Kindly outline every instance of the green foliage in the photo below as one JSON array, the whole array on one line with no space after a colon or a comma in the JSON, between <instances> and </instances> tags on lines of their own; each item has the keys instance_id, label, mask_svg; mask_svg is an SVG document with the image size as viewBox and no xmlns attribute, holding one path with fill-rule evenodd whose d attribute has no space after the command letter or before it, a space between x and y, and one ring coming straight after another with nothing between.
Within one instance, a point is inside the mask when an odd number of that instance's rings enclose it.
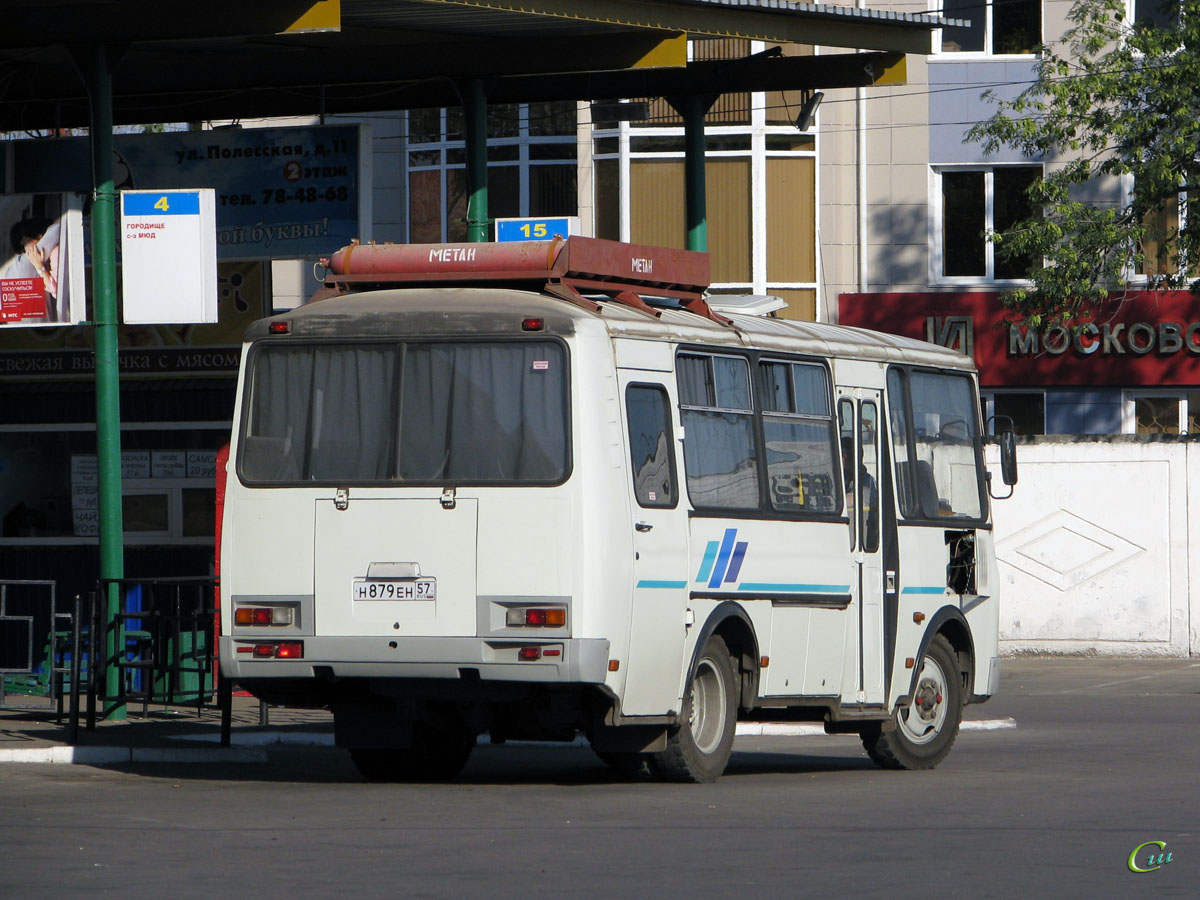
<instances>
[{"instance_id":1,"label":"green foliage","mask_svg":"<svg viewBox=\"0 0 1200 900\"><path fill-rule=\"evenodd\" d=\"M1007 146L1048 164L1045 177L1030 188L1031 207L1043 213L992 237L998 256L1045 261L1029 271L1033 289L1011 291L1004 299L1010 310L1034 325L1091 318L1119 299L1132 272L1148 272L1148 287L1155 289L1190 287L1199 291L1200 201L1193 216L1164 216L1164 209L1174 211L1178 196L1200 190L1200 0L1181 0L1178 15L1162 27L1130 24L1124 0L1077 0L1069 15L1070 26L1060 42L1043 47L1034 83L1012 100L997 101L998 112L970 129L966 140L980 142L987 154ZM1095 199L1096 190L1081 191L1087 183L1113 186L1121 178L1132 181L1132 196L1113 188L1108 203Z\"/></svg>"}]
</instances>

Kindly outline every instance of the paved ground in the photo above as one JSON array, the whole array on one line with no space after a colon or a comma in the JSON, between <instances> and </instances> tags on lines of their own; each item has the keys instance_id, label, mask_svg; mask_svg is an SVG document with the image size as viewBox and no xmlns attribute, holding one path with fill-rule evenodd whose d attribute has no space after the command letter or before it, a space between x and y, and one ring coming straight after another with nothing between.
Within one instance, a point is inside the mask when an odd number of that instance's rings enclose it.
<instances>
[{"instance_id":1,"label":"paved ground","mask_svg":"<svg viewBox=\"0 0 1200 900\"><path fill-rule=\"evenodd\" d=\"M197 708L129 705L124 722L97 721L90 731L81 709L75 740L71 740L69 710L58 716L56 703L44 698L9 694L0 710L0 763L73 763L97 765L131 763L268 763L270 749L281 746L333 746L333 719L328 711L267 707L247 696L233 697L231 744L227 747L220 746L220 714L216 706ZM738 738L814 736L825 734L820 724L754 722L738 724ZM990 731L1017 727L1012 717L988 717L986 706L969 707L963 729L967 731Z\"/></svg>"},{"instance_id":2,"label":"paved ground","mask_svg":"<svg viewBox=\"0 0 1200 900\"><path fill-rule=\"evenodd\" d=\"M69 716L58 717L55 704L45 698L8 694L0 711L0 763L75 763L104 765L128 762L267 763L271 749L281 746L332 746L332 716L325 711L266 707L245 696L234 696L232 746L219 746L220 716L216 707L195 708L152 706L144 713L140 704L130 705L125 722L97 722L94 730L87 730L82 710L76 741L70 741ZM966 709L964 732L1005 730L1019 725L1009 706L1015 696L1090 694L1132 695L1162 691L1174 683L1185 685L1200 681L1200 661L1087 658L1026 658L1005 660L1001 694L988 703ZM820 725L741 723L738 738L823 735Z\"/></svg>"},{"instance_id":3,"label":"paved ground","mask_svg":"<svg viewBox=\"0 0 1200 900\"><path fill-rule=\"evenodd\" d=\"M713 785L631 784L620 779L586 748L481 744L460 778L449 784L370 784L360 779L343 750L282 740L328 738L328 721L310 713L271 710L272 727L263 730L253 701L238 700L235 749L262 753L269 765L232 765L215 760L216 718L161 714L98 728L81 748L178 746L182 733L193 760L79 765L0 765L0 899L116 896L125 900L249 895L320 900L333 895L508 899L546 893L563 898L837 897L1020 898L1196 897L1200 892L1200 842L1196 799L1200 794L1200 660L1021 659L1008 661L998 697L969 711L972 719L1015 720L1016 728L962 733L948 759L932 772L887 772L872 766L855 737L741 736L725 775ZM0 713L0 744L62 746L62 730L32 713ZM1162 844L1162 866L1147 860Z\"/></svg>"}]
</instances>

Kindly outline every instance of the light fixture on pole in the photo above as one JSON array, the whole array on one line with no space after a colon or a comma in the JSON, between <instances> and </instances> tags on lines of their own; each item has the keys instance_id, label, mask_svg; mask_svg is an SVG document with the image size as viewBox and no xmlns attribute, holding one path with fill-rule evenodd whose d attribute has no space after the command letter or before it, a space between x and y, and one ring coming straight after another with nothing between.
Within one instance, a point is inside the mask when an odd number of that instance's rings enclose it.
<instances>
[{"instance_id":1,"label":"light fixture on pole","mask_svg":"<svg viewBox=\"0 0 1200 900\"><path fill-rule=\"evenodd\" d=\"M795 127L802 132L807 131L811 125L814 117L824 95L822 91L816 90L802 91L803 104L794 122Z\"/></svg>"}]
</instances>

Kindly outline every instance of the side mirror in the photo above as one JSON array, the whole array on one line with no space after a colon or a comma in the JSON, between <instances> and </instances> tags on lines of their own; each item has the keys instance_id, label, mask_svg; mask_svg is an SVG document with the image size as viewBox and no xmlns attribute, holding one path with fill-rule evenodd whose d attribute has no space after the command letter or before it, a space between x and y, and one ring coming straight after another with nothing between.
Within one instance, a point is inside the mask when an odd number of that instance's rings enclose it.
<instances>
[{"instance_id":1,"label":"side mirror","mask_svg":"<svg viewBox=\"0 0 1200 900\"><path fill-rule=\"evenodd\" d=\"M1012 496L1014 486L1018 480L1018 469L1016 453L1016 438L1014 425L1010 417L1005 416L991 417L988 423L991 429L995 434L1000 453L1000 462L1001 474L1004 484L1010 488L1009 494L1001 498L991 493L991 473L987 474L988 488L989 494L995 499L1005 499Z\"/></svg>"},{"instance_id":2,"label":"side mirror","mask_svg":"<svg viewBox=\"0 0 1200 900\"><path fill-rule=\"evenodd\" d=\"M1011 429L1003 432L998 436L1002 481L1009 486L1015 485L1018 481L1018 468L1016 452L1015 432Z\"/></svg>"}]
</instances>

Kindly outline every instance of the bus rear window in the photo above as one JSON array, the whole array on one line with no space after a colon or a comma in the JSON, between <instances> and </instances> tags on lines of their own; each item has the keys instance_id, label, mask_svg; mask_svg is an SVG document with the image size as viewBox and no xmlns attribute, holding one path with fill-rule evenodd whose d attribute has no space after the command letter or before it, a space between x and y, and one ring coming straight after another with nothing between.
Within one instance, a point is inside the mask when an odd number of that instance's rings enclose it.
<instances>
[{"instance_id":1,"label":"bus rear window","mask_svg":"<svg viewBox=\"0 0 1200 900\"><path fill-rule=\"evenodd\" d=\"M562 482L568 474L568 435L566 357L561 345L547 341L449 343L261 345L250 356L239 464L241 478L249 484L322 483L342 485L384 483L444 484L546 484Z\"/></svg>"}]
</instances>

